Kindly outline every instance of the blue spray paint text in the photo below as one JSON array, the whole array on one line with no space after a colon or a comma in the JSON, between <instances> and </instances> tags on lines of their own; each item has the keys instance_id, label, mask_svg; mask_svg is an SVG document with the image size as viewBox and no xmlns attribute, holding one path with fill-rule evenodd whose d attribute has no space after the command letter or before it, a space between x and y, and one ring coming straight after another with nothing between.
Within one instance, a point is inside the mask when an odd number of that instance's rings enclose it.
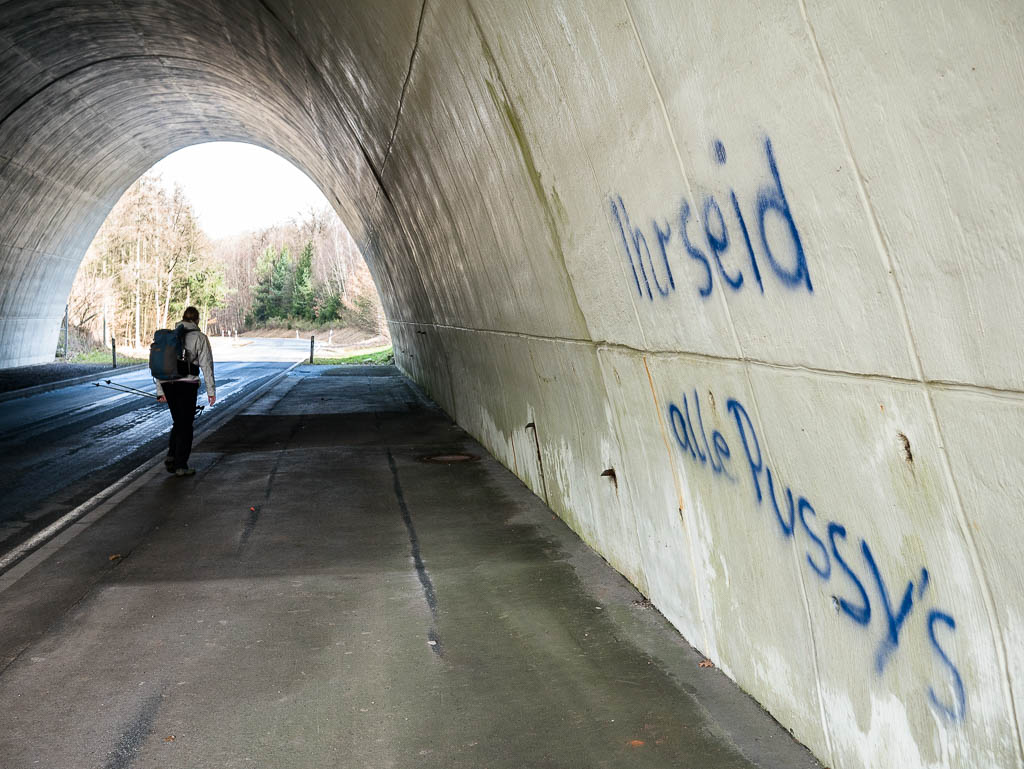
<instances>
[{"instance_id":1,"label":"blue spray paint text","mask_svg":"<svg viewBox=\"0 0 1024 769\"><path fill-rule=\"evenodd\" d=\"M742 239L742 245L737 245L736 229L731 233L726 216L714 195L705 195L699 207L699 221L692 228L690 220L697 217L689 202L683 198L676 213L665 219L651 218L648 230L633 221L621 196L611 196L610 209L630 270L628 274L639 298L653 302L656 298L667 298L677 290L675 270L696 268L695 289L703 299L713 292L715 273L733 293L753 284L762 295L765 289L758 253L776 279L787 289L814 291L804 248L783 187L771 140L765 137L764 150L770 181L759 188L754 205L753 232L757 237L757 252L747 222L735 191L730 188L727 207L729 216ZM770 242L768 229L769 215L780 218L791 243L789 256L782 258L783 244ZM724 145L717 140L713 146L715 162L724 167L728 158ZM746 255L735 255L741 248Z\"/></svg>"},{"instance_id":2,"label":"blue spray paint text","mask_svg":"<svg viewBox=\"0 0 1024 769\"><path fill-rule=\"evenodd\" d=\"M712 470L714 476L736 482L736 475L750 475L754 502L759 509L770 507L772 520L783 540L804 541L803 563L822 584L835 585L830 596L835 609L856 626L880 628L882 634L874 653L874 673L882 676L907 630L908 621L925 598L932 576L924 566L912 572L913 578L895 583L883 574L873 549L865 539L859 539L859 548L851 547L846 526L836 521L826 521L808 498L782 482L767 462L758 433L744 405L738 399L727 399L726 408L733 421L739 447L734 455L723 432L712 428L709 438L696 388L681 397L681 408L676 401L668 404L669 425L678 448L689 461ZM961 672L948 651L957 621L947 612L932 606L924 624L928 644L945 679L938 692L933 682L924 687L930 704L943 718L953 723L963 722L968 705ZM730 466L735 455L739 470Z\"/></svg>"}]
</instances>

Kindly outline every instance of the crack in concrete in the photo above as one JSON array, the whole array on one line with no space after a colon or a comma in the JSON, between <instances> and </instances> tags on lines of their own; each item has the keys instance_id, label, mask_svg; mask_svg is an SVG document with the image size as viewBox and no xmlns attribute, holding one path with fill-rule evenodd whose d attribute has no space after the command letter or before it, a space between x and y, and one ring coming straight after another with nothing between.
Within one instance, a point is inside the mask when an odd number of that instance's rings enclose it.
<instances>
[{"instance_id":1,"label":"crack in concrete","mask_svg":"<svg viewBox=\"0 0 1024 769\"><path fill-rule=\"evenodd\" d=\"M422 557L418 536L409 511L399 477L396 463L390 449L387 449L387 460L393 479L393 486L396 497L409 538L412 555L418 579L421 585L426 603L430 611L432 620L427 636L431 650L439 657L444 657L443 647L436 626L438 612L436 592Z\"/></svg>"}]
</instances>

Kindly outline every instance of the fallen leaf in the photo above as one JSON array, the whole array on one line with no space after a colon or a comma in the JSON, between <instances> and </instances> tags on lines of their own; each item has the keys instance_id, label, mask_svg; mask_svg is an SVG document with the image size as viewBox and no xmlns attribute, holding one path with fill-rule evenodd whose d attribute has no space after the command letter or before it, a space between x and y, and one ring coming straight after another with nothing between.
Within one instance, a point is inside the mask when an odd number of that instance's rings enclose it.
<instances>
[{"instance_id":1,"label":"fallen leaf","mask_svg":"<svg viewBox=\"0 0 1024 769\"><path fill-rule=\"evenodd\" d=\"M706 658L699 662L699 667L704 668L714 668L714 663L710 659Z\"/></svg>"},{"instance_id":2,"label":"fallen leaf","mask_svg":"<svg viewBox=\"0 0 1024 769\"><path fill-rule=\"evenodd\" d=\"M250 506L249 510L252 512L255 512L255 508L254 506Z\"/></svg>"},{"instance_id":3,"label":"fallen leaf","mask_svg":"<svg viewBox=\"0 0 1024 769\"><path fill-rule=\"evenodd\" d=\"M120 554L113 554L108 557L109 562L113 562L121 559L124 557Z\"/></svg>"},{"instance_id":4,"label":"fallen leaf","mask_svg":"<svg viewBox=\"0 0 1024 769\"><path fill-rule=\"evenodd\" d=\"M166 743L167 743L175 741L176 738L175 735L169 735L162 740Z\"/></svg>"},{"instance_id":5,"label":"fallen leaf","mask_svg":"<svg viewBox=\"0 0 1024 769\"><path fill-rule=\"evenodd\" d=\"M644 746L645 742L643 740L636 739L629 741L629 745L634 748Z\"/></svg>"}]
</instances>

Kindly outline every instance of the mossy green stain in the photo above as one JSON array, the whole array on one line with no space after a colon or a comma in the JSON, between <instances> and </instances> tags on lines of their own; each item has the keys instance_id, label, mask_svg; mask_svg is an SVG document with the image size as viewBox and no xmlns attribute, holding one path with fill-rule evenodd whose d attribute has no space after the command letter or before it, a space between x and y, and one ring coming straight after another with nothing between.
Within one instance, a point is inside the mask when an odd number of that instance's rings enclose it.
<instances>
[{"instance_id":1,"label":"mossy green stain","mask_svg":"<svg viewBox=\"0 0 1024 769\"><path fill-rule=\"evenodd\" d=\"M555 223L551 205L543 186L541 174L536 165L531 148L526 138L525 130L518 113L504 92L500 97L491 81L485 80L488 90L495 105L504 115L513 135L537 198L544 210L546 221L555 243L556 248L561 252L561 239Z\"/></svg>"},{"instance_id":2,"label":"mossy green stain","mask_svg":"<svg viewBox=\"0 0 1024 769\"><path fill-rule=\"evenodd\" d=\"M591 336L587 322L578 302L567 267L561 236L551 203L544 189L541 176L528 141L522 121L510 98L493 53L478 16L471 2L467 2L466 6L478 36L482 54L500 87L500 96L492 80L485 78L486 87L496 108L504 117L513 135L536 196L541 205L554 249L554 256L558 259L566 278L566 284L575 314L587 337ZM552 190L562 221L567 221L565 210L556 192Z\"/></svg>"},{"instance_id":3,"label":"mossy green stain","mask_svg":"<svg viewBox=\"0 0 1024 769\"><path fill-rule=\"evenodd\" d=\"M552 188L551 193L552 202L558 214L560 221L564 224L568 224L568 215L565 207L556 189Z\"/></svg>"},{"instance_id":4,"label":"mossy green stain","mask_svg":"<svg viewBox=\"0 0 1024 769\"><path fill-rule=\"evenodd\" d=\"M508 97L503 84L500 96L492 81L485 79L487 89L495 106L504 117L518 148L524 166L530 180L536 197L541 206L554 249L554 254L559 261L566 276L575 311L583 327L589 336L589 330L575 295L568 272L561 237L552 203L544 188L541 174L537 166L520 116ZM565 220L565 210L556 192L551 190L558 207L561 215Z\"/></svg>"}]
</instances>

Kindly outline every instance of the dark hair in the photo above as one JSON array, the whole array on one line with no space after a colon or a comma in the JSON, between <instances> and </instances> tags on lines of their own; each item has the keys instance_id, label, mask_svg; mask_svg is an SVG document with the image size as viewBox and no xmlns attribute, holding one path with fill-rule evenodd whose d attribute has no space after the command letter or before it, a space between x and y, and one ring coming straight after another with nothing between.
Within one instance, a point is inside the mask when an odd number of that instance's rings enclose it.
<instances>
[{"instance_id":1,"label":"dark hair","mask_svg":"<svg viewBox=\"0 0 1024 769\"><path fill-rule=\"evenodd\" d=\"M199 312L197 308L193 306L185 308L182 318L183 321L191 322L197 324L199 321Z\"/></svg>"}]
</instances>

